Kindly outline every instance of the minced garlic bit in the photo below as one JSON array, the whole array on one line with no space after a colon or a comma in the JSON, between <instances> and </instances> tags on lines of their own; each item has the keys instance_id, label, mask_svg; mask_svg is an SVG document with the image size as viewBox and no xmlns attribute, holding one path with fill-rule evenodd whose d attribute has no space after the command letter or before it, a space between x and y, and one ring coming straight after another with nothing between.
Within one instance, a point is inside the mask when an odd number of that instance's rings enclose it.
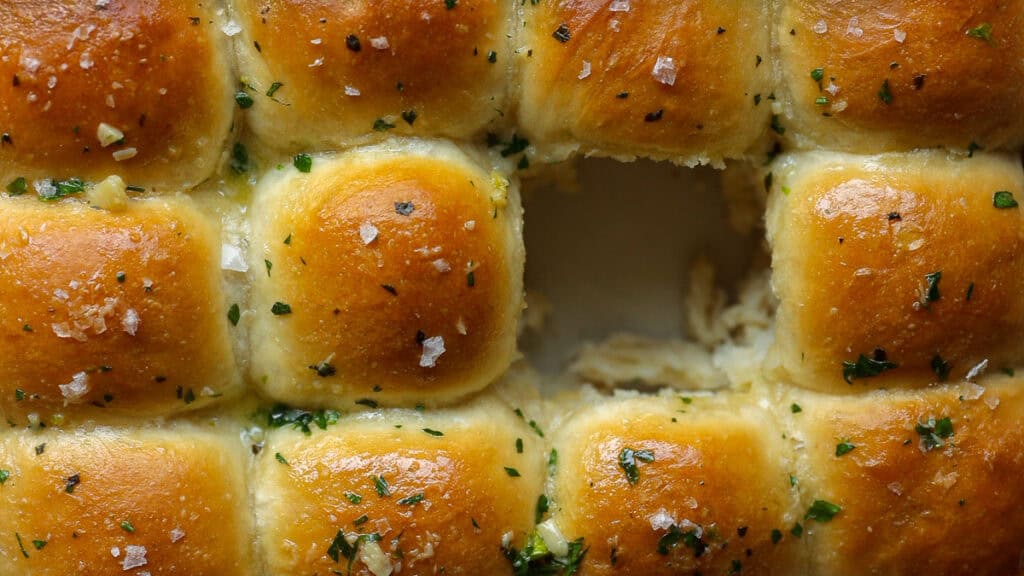
<instances>
[{"instance_id":1,"label":"minced garlic bit","mask_svg":"<svg viewBox=\"0 0 1024 576\"><path fill-rule=\"evenodd\" d=\"M135 147L129 147L113 152L112 155L115 161L120 161L127 160L133 158L137 155L138 151Z\"/></svg>"},{"instance_id":2,"label":"minced garlic bit","mask_svg":"<svg viewBox=\"0 0 1024 576\"><path fill-rule=\"evenodd\" d=\"M445 348L444 338L441 336L427 338L422 342L423 349L419 364L420 367L434 367L438 358L446 351Z\"/></svg>"},{"instance_id":3,"label":"minced garlic bit","mask_svg":"<svg viewBox=\"0 0 1024 576\"><path fill-rule=\"evenodd\" d=\"M359 560L367 567L374 576L389 576L392 572L394 568L391 562L380 546L376 541L369 540L362 543L359 548L358 555Z\"/></svg>"},{"instance_id":4,"label":"minced garlic bit","mask_svg":"<svg viewBox=\"0 0 1024 576\"><path fill-rule=\"evenodd\" d=\"M97 127L97 138L103 148L107 147L123 139L125 134L117 128L102 121Z\"/></svg>"},{"instance_id":5,"label":"minced garlic bit","mask_svg":"<svg viewBox=\"0 0 1024 576\"><path fill-rule=\"evenodd\" d=\"M669 86L673 86L676 80L677 69L673 58L665 56L659 56L652 70L652 76L659 82Z\"/></svg>"},{"instance_id":6,"label":"minced garlic bit","mask_svg":"<svg viewBox=\"0 0 1024 576\"><path fill-rule=\"evenodd\" d=\"M116 175L111 175L87 190L87 198L91 206L115 212L122 211L127 208L127 186L123 179Z\"/></svg>"},{"instance_id":7,"label":"minced garlic bit","mask_svg":"<svg viewBox=\"0 0 1024 576\"><path fill-rule=\"evenodd\" d=\"M496 172L492 172L491 177L491 183L494 190L491 195L492 202L499 208L504 208L508 202L508 191L509 181L500 174Z\"/></svg>"}]
</instances>

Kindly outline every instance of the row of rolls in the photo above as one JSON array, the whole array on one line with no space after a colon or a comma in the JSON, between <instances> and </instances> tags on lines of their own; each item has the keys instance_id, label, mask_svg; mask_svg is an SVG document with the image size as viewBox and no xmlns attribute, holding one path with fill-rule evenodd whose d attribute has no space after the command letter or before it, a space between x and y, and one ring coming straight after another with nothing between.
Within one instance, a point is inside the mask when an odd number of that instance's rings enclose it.
<instances>
[{"instance_id":1,"label":"row of rolls","mask_svg":"<svg viewBox=\"0 0 1024 576\"><path fill-rule=\"evenodd\" d=\"M522 212L518 179L499 156L441 141L398 139L340 154L306 156L307 163L277 166L261 177L250 197L127 196L125 181L113 176L83 191L49 203L27 195L0 195L0 340L10 353L0 356L0 411L11 423L45 423L54 417L161 416L232 402L253 390L272 400L303 406L347 409L361 401L396 407L448 405L487 387L517 359L516 339L524 306ZM757 173L767 192L767 230L772 249L772 286L778 298L773 341L760 370L761 379L839 395L885 388L917 388L1012 370L1021 364L1024 327L1024 220L1016 199L1024 199L1024 171L1017 156L976 151L970 158L943 151L858 155L817 152L783 154Z\"/></svg>"},{"instance_id":2,"label":"row of rolls","mask_svg":"<svg viewBox=\"0 0 1024 576\"><path fill-rule=\"evenodd\" d=\"M3 3L0 12L0 180L75 177L95 181L117 172L133 185L172 192L202 183L219 167L231 135L242 129L265 146L288 154L340 149L398 135L482 142L487 134L518 131L518 141L534 162L561 161L574 154L663 158L686 163L713 163L765 152L767 134L791 147L868 153L940 146L961 151L1014 149L1024 144L1024 91L1019 80L1024 70L1024 4L1016 0L929 2L772 0L713 2L438 0L415 5L402 1L311 2L295 0L145 0L65 0Z\"/></svg>"},{"instance_id":3,"label":"row of rolls","mask_svg":"<svg viewBox=\"0 0 1024 576\"><path fill-rule=\"evenodd\" d=\"M370 409L345 414L274 407L238 421L224 416L144 428L88 427L72 432L22 431L0 434L0 569L7 575L106 574L560 574L1013 574L1019 570L1024 513L1018 502L1024 465L1024 388L1018 378L998 377L983 382L842 397L784 388L763 388L748 392L602 396L586 389L543 404L527 394L486 394L451 409Z\"/></svg>"}]
</instances>

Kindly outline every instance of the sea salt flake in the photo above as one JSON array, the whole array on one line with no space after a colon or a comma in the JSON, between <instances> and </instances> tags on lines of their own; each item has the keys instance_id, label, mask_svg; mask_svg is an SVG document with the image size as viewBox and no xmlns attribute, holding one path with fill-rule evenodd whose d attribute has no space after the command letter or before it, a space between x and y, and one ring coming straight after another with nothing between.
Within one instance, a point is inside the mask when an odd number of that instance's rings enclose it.
<instances>
[{"instance_id":1,"label":"sea salt flake","mask_svg":"<svg viewBox=\"0 0 1024 576\"><path fill-rule=\"evenodd\" d=\"M145 546L127 545L125 549L125 556L122 563L123 572L143 566L147 564L146 556L147 550Z\"/></svg>"},{"instance_id":2,"label":"sea salt flake","mask_svg":"<svg viewBox=\"0 0 1024 576\"><path fill-rule=\"evenodd\" d=\"M583 80L591 75L591 63L584 60L582 64L582 68L578 76L578 79Z\"/></svg>"},{"instance_id":3,"label":"sea salt flake","mask_svg":"<svg viewBox=\"0 0 1024 576\"><path fill-rule=\"evenodd\" d=\"M369 245L378 237L379 231L372 223L366 222L359 226L359 234L361 239L365 245Z\"/></svg>"},{"instance_id":4,"label":"sea salt flake","mask_svg":"<svg viewBox=\"0 0 1024 576\"><path fill-rule=\"evenodd\" d=\"M907 33L897 28L894 31L894 38L897 43L902 43L906 40Z\"/></svg>"},{"instance_id":5,"label":"sea salt flake","mask_svg":"<svg viewBox=\"0 0 1024 576\"><path fill-rule=\"evenodd\" d=\"M344 93L348 96L361 96L361 91L354 87L346 85L344 88Z\"/></svg>"},{"instance_id":6,"label":"sea salt flake","mask_svg":"<svg viewBox=\"0 0 1024 576\"><path fill-rule=\"evenodd\" d=\"M129 308L122 319L122 327L126 333L132 336L135 336L141 322L138 312L134 308Z\"/></svg>"},{"instance_id":7,"label":"sea salt flake","mask_svg":"<svg viewBox=\"0 0 1024 576\"><path fill-rule=\"evenodd\" d=\"M664 56L659 56L652 70L652 74L657 81L668 86L673 86L676 80L677 71L673 58Z\"/></svg>"},{"instance_id":8,"label":"sea salt flake","mask_svg":"<svg viewBox=\"0 0 1024 576\"><path fill-rule=\"evenodd\" d=\"M443 336L434 336L424 340L422 345L423 349L419 364L420 367L434 367L438 358L445 352L445 345Z\"/></svg>"},{"instance_id":9,"label":"sea salt flake","mask_svg":"<svg viewBox=\"0 0 1024 576\"><path fill-rule=\"evenodd\" d=\"M823 19L816 22L812 29L812 31L818 34L825 34L828 30L828 25Z\"/></svg>"},{"instance_id":10,"label":"sea salt flake","mask_svg":"<svg viewBox=\"0 0 1024 576\"><path fill-rule=\"evenodd\" d=\"M72 402L79 400L87 394L89 390L88 375L85 371L74 374L70 383L58 385L62 395L67 401Z\"/></svg>"},{"instance_id":11,"label":"sea salt flake","mask_svg":"<svg viewBox=\"0 0 1024 576\"><path fill-rule=\"evenodd\" d=\"M613 0L609 7L609 11L614 12L630 12L630 0Z\"/></svg>"},{"instance_id":12,"label":"sea salt flake","mask_svg":"<svg viewBox=\"0 0 1024 576\"><path fill-rule=\"evenodd\" d=\"M373 48L379 50L385 50L389 48L389 43L387 38L383 36L371 38L370 43Z\"/></svg>"}]
</instances>

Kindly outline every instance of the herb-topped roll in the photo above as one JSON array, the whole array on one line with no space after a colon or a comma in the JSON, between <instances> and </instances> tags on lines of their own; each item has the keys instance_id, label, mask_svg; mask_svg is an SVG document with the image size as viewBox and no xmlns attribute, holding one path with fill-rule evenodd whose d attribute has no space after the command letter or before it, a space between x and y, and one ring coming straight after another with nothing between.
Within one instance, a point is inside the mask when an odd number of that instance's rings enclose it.
<instances>
[{"instance_id":1,"label":"herb-topped roll","mask_svg":"<svg viewBox=\"0 0 1024 576\"><path fill-rule=\"evenodd\" d=\"M319 574L501 574L510 572L509 549L526 538L534 524L536 503L544 488L544 455L540 437L508 406L486 398L453 410L384 410L343 417L329 411L312 414L286 410L271 417L282 428L270 434L256 466L256 505L259 537L269 573L280 576Z\"/></svg>"},{"instance_id":2,"label":"herb-topped roll","mask_svg":"<svg viewBox=\"0 0 1024 576\"><path fill-rule=\"evenodd\" d=\"M5 353L0 354L0 413L20 424L33 415L47 425L56 414L94 419L108 415L154 416L180 412L237 396L243 381L234 356L219 265L220 239L216 226L185 196L137 199L126 198L123 180L113 177L93 186L77 182L49 183L55 190L86 191L90 199L67 198L51 204L32 196L0 196L0 342Z\"/></svg>"},{"instance_id":3,"label":"herb-topped roll","mask_svg":"<svg viewBox=\"0 0 1024 576\"><path fill-rule=\"evenodd\" d=\"M947 0L939 3L926 0L831 0L826 2L807 0L782 0L776 24L781 75L778 91L784 112L775 124L797 146L870 153L938 146L963 149L1019 147L1024 140L1024 32L1024 3L1019 0Z\"/></svg>"},{"instance_id":4,"label":"herb-topped roll","mask_svg":"<svg viewBox=\"0 0 1024 576\"><path fill-rule=\"evenodd\" d=\"M837 393L861 392L867 387L922 386L951 379L972 378L985 371L1019 365L1024 357L1024 215L1017 202L1024 198L1024 175L1019 158L977 152L968 157L927 151L914 153L860 156L821 152L790 155L778 159L772 166L767 228L773 247L774 288L780 300L774 348L770 360L772 376L782 382Z\"/></svg>"},{"instance_id":5,"label":"herb-topped roll","mask_svg":"<svg viewBox=\"0 0 1024 576\"><path fill-rule=\"evenodd\" d=\"M1015 574L1020 570L1021 536L1024 532L1024 509L1020 506L1024 482L1024 382L998 374L983 383L941 386L923 391L875 392L856 397L823 396L811 393L792 393L787 433L798 447L799 463L793 474L804 503L803 528L814 564L806 573L844 575L875 574L949 574L998 575Z\"/></svg>"},{"instance_id":6,"label":"herb-topped roll","mask_svg":"<svg viewBox=\"0 0 1024 576\"><path fill-rule=\"evenodd\" d=\"M231 0L241 32L235 37L242 78L238 93L250 127L265 144L283 150L335 149L339 146L382 139L386 133L446 137L465 140L482 135L487 126L502 122L507 113L506 87L512 64L508 31L512 2L496 0L442 0L410 3L404 0Z\"/></svg>"},{"instance_id":7,"label":"herb-topped roll","mask_svg":"<svg viewBox=\"0 0 1024 576\"><path fill-rule=\"evenodd\" d=\"M521 24L517 29L519 76L519 121L521 129L544 157L561 160L574 153L664 159L690 164L714 162L742 156L767 129L771 104L771 72L767 2L760 0L650 2L635 0L587 0L572 2L518 2Z\"/></svg>"},{"instance_id":8,"label":"herb-topped roll","mask_svg":"<svg viewBox=\"0 0 1024 576\"><path fill-rule=\"evenodd\" d=\"M17 177L97 179L119 173L129 184L175 190L204 181L217 167L234 115L228 48L220 19L212 3L189 0L30 0L0 3L0 107L0 182L5 186Z\"/></svg>"},{"instance_id":9,"label":"herb-topped roll","mask_svg":"<svg viewBox=\"0 0 1024 576\"><path fill-rule=\"evenodd\" d=\"M671 396L608 400L577 410L553 433L558 465L553 477L552 517L538 529L548 543L582 537L588 551L581 562L581 573L596 575L645 575L690 573L717 574L737 573L792 574L805 573L799 561L802 544L790 531L796 520L796 495L788 480L792 453L771 413L760 409L748 395L725 394L711 397Z\"/></svg>"},{"instance_id":10,"label":"herb-topped roll","mask_svg":"<svg viewBox=\"0 0 1024 576\"><path fill-rule=\"evenodd\" d=\"M0 521L5 529L0 541L0 572L6 576L63 576L71 573L92 576L123 574L160 576L186 574L196 576L250 575L256 573L252 552L252 533L242 455L246 452L234 434L182 425L162 430L98 429L57 432L9 431L0 438Z\"/></svg>"},{"instance_id":11,"label":"herb-topped roll","mask_svg":"<svg viewBox=\"0 0 1024 576\"><path fill-rule=\"evenodd\" d=\"M522 307L523 246L517 185L452 144L421 141L392 141L339 156L297 156L295 165L263 179L255 196L253 265L255 270L253 340L253 378L271 398L286 402L346 409L361 398L387 405L438 404L484 388L508 367L515 351L516 324Z\"/></svg>"}]
</instances>

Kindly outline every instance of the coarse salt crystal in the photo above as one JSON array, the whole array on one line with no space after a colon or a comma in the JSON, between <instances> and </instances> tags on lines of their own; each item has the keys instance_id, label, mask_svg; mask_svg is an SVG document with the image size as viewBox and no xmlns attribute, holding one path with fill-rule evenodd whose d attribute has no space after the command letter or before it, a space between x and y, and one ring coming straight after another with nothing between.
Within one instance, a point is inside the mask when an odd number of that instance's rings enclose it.
<instances>
[{"instance_id":1,"label":"coarse salt crystal","mask_svg":"<svg viewBox=\"0 0 1024 576\"><path fill-rule=\"evenodd\" d=\"M312 63L307 66L311 68L322 66L324 61L324 57L317 57Z\"/></svg>"},{"instance_id":2,"label":"coarse salt crystal","mask_svg":"<svg viewBox=\"0 0 1024 576\"><path fill-rule=\"evenodd\" d=\"M105 104L110 108L115 108L116 104L113 95L109 94L108 94L105 99Z\"/></svg>"},{"instance_id":3,"label":"coarse salt crystal","mask_svg":"<svg viewBox=\"0 0 1024 576\"><path fill-rule=\"evenodd\" d=\"M468 231L472 231L475 229L476 225L476 221L474 220L470 220L466 222L465 221L464 228Z\"/></svg>"},{"instance_id":4,"label":"coarse salt crystal","mask_svg":"<svg viewBox=\"0 0 1024 576\"><path fill-rule=\"evenodd\" d=\"M847 31L847 34L851 35L855 37L859 38L863 36L863 29L859 27L859 18L855 16L849 20Z\"/></svg>"},{"instance_id":5,"label":"coarse salt crystal","mask_svg":"<svg viewBox=\"0 0 1024 576\"><path fill-rule=\"evenodd\" d=\"M346 85L344 88L344 93L349 96L361 96L361 91L354 87Z\"/></svg>"},{"instance_id":6,"label":"coarse salt crystal","mask_svg":"<svg viewBox=\"0 0 1024 576\"><path fill-rule=\"evenodd\" d=\"M230 37L232 37L238 34L242 31L242 27L237 23L233 20L230 20L223 25L222 25L221 29L224 34Z\"/></svg>"},{"instance_id":7,"label":"coarse salt crystal","mask_svg":"<svg viewBox=\"0 0 1024 576\"><path fill-rule=\"evenodd\" d=\"M663 508L661 508L653 515L648 519L653 530L668 530L671 526L676 524L676 520Z\"/></svg>"},{"instance_id":8,"label":"coarse salt crystal","mask_svg":"<svg viewBox=\"0 0 1024 576\"><path fill-rule=\"evenodd\" d=\"M237 272L247 272L248 266L240 248L231 244L223 244L221 254L221 269Z\"/></svg>"},{"instance_id":9,"label":"coarse salt crystal","mask_svg":"<svg viewBox=\"0 0 1024 576\"><path fill-rule=\"evenodd\" d=\"M989 363L988 359L983 359L983 360L971 368L965 376L965 381L971 381L975 379L984 373L987 368Z\"/></svg>"},{"instance_id":10,"label":"coarse salt crystal","mask_svg":"<svg viewBox=\"0 0 1024 576\"><path fill-rule=\"evenodd\" d=\"M170 531L170 542L175 543L185 537L185 532L181 528L177 527Z\"/></svg>"},{"instance_id":11,"label":"coarse salt crystal","mask_svg":"<svg viewBox=\"0 0 1024 576\"><path fill-rule=\"evenodd\" d=\"M88 375L85 371L74 374L70 383L58 385L62 395L67 401L73 402L79 400L87 394L89 390Z\"/></svg>"},{"instance_id":12,"label":"coarse salt crystal","mask_svg":"<svg viewBox=\"0 0 1024 576\"><path fill-rule=\"evenodd\" d=\"M659 56L652 70L652 74L656 80L665 85L673 86L676 80L676 67L673 58L664 56Z\"/></svg>"},{"instance_id":13,"label":"coarse salt crystal","mask_svg":"<svg viewBox=\"0 0 1024 576\"><path fill-rule=\"evenodd\" d=\"M828 30L827 24L824 20L820 20L815 23L812 29L814 33L821 34L825 34Z\"/></svg>"},{"instance_id":14,"label":"coarse salt crystal","mask_svg":"<svg viewBox=\"0 0 1024 576\"><path fill-rule=\"evenodd\" d=\"M435 269L440 273L446 273L451 271L451 267L449 263L445 259L441 258L442 259L435 259L432 263Z\"/></svg>"},{"instance_id":15,"label":"coarse salt crystal","mask_svg":"<svg viewBox=\"0 0 1024 576\"><path fill-rule=\"evenodd\" d=\"M125 549L125 556L122 563L123 572L129 570L146 565L147 563L146 556L147 550L145 546L127 545Z\"/></svg>"},{"instance_id":16,"label":"coarse salt crystal","mask_svg":"<svg viewBox=\"0 0 1024 576\"><path fill-rule=\"evenodd\" d=\"M359 226L359 235L365 246L371 243L378 237L379 231L372 223L366 222Z\"/></svg>"},{"instance_id":17,"label":"coarse salt crystal","mask_svg":"<svg viewBox=\"0 0 1024 576\"><path fill-rule=\"evenodd\" d=\"M129 308L122 319L122 327L126 333L132 336L135 336L139 327L141 321L138 313L134 308Z\"/></svg>"},{"instance_id":18,"label":"coarse salt crystal","mask_svg":"<svg viewBox=\"0 0 1024 576\"><path fill-rule=\"evenodd\" d=\"M897 43L902 43L906 40L907 33L897 28L894 31L894 38Z\"/></svg>"},{"instance_id":19,"label":"coarse salt crystal","mask_svg":"<svg viewBox=\"0 0 1024 576\"><path fill-rule=\"evenodd\" d=\"M582 68L577 78L581 80L591 76L591 63L584 60L582 64Z\"/></svg>"},{"instance_id":20,"label":"coarse salt crystal","mask_svg":"<svg viewBox=\"0 0 1024 576\"><path fill-rule=\"evenodd\" d=\"M310 44L316 45L320 45L322 43L322 39L320 38L315 38L310 40Z\"/></svg>"},{"instance_id":21,"label":"coarse salt crystal","mask_svg":"<svg viewBox=\"0 0 1024 576\"><path fill-rule=\"evenodd\" d=\"M419 364L420 367L434 367L438 358L445 352L445 345L443 336L434 336L424 340L422 345L423 349Z\"/></svg>"},{"instance_id":22,"label":"coarse salt crystal","mask_svg":"<svg viewBox=\"0 0 1024 576\"><path fill-rule=\"evenodd\" d=\"M628 12L630 9L630 0L613 0L608 8L612 12Z\"/></svg>"},{"instance_id":23,"label":"coarse salt crystal","mask_svg":"<svg viewBox=\"0 0 1024 576\"><path fill-rule=\"evenodd\" d=\"M387 38L383 36L371 38L370 43L372 47L378 50L385 50L389 48L389 43Z\"/></svg>"},{"instance_id":24,"label":"coarse salt crystal","mask_svg":"<svg viewBox=\"0 0 1024 576\"><path fill-rule=\"evenodd\" d=\"M120 555L120 548L115 546L110 549L110 553L114 558L118 558Z\"/></svg>"}]
</instances>

